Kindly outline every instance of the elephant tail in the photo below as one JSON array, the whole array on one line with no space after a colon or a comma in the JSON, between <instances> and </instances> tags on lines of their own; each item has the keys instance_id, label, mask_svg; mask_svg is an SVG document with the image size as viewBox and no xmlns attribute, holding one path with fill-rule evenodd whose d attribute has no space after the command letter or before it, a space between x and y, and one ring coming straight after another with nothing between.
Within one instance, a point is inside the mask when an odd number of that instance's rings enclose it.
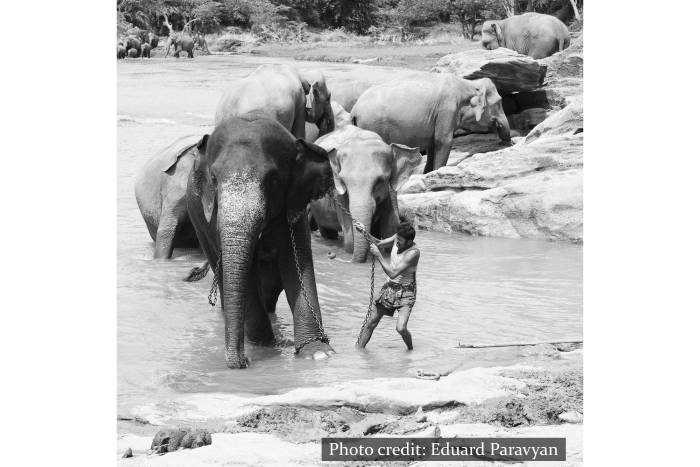
<instances>
[{"instance_id":1,"label":"elephant tail","mask_svg":"<svg viewBox=\"0 0 700 467\"><path fill-rule=\"evenodd\" d=\"M569 47L570 43L570 38L568 37L564 37L566 38L559 39L559 49L558 51L560 52Z\"/></svg>"},{"instance_id":2,"label":"elephant tail","mask_svg":"<svg viewBox=\"0 0 700 467\"><path fill-rule=\"evenodd\" d=\"M205 262L201 267L196 267L192 268L187 276L183 280L187 282L193 282L198 281L204 278L207 274L210 268L209 263Z\"/></svg>"}]
</instances>

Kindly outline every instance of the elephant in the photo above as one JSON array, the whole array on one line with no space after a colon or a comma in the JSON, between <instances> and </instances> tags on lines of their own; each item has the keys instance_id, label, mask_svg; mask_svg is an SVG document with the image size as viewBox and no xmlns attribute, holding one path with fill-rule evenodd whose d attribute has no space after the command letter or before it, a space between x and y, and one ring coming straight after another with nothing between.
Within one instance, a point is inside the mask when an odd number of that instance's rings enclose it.
<instances>
[{"instance_id":1,"label":"elephant","mask_svg":"<svg viewBox=\"0 0 700 467\"><path fill-rule=\"evenodd\" d=\"M331 104L334 116L334 128L337 129L347 125L351 124L350 114L338 103L332 99ZM309 141L313 142L320 137L318 127L306 121L305 127L306 139Z\"/></svg>"},{"instance_id":2,"label":"elephant","mask_svg":"<svg viewBox=\"0 0 700 467\"><path fill-rule=\"evenodd\" d=\"M302 74L292 67L285 65L262 65L246 77L237 81L224 95L218 105L214 121L218 123L230 116L239 115L252 111L260 111L277 120L297 138L306 138L305 122L315 123L321 135L328 133L335 128L334 113L331 103L331 97L325 82L325 78L321 72L313 71Z\"/></svg>"},{"instance_id":3,"label":"elephant","mask_svg":"<svg viewBox=\"0 0 700 467\"><path fill-rule=\"evenodd\" d=\"M159 41L159 37L158 35L151 32L149 32L148 35L148 42L151 48L151 50L156 48L158 45Z\"/></svg>"},{"instance_id":4,"label":"elephant","mask_svg":"<svg viewBox=\"0 0 700 467\"><path fill-rule=\"evenodd\" d=\"M331 89L334 101L341 105L346 111L351 111L361 94L371 87L371 83L356 81L347 81L332 85Z\"/></svg>"},{"instance_id":5,"label":"elephant","mask_svg":"<svg viewBox=\"0 0 700 467\"><path fill-rule=\"evenodd\" d=\"M188 215L185 197L189 174L193 166L197 145L201 139L201 135L188 135L180 138L161 150L146 162L136 176L134 189L137 203L150 235L155 242L154 259L171 259L174 247L195 248L199 246L196 234Z\"/></svg>"},{"instance_id":6,"label":"elephant","mask_svg":"<svg viewBox=\"0 0 700 467\"><path fill-rule=\"evenodd\" d=\"M146 58L150 58L151 47L150 46L148 43L145 43L141 45L141 57Z\"/></svg>"},{"instance_id":7,"label":"elephant","mask_svg":"<svg viewBox=\"0 0 700 467\"><path fill-rule=\"evenodd\" d=\"M174 52L174 56L179 59L179 54L183 51L187 52L188 58L194 58L193 52L195 43L192 37L184 33L172 33L169 37L167 43L165 57L167 57L169 53L171 45L173 45L175 49Z\"/></svg>"},{"instance_id":8,"label":"elephant","mask_svg":"<svg viewBox=\"0 0 700 467\"><path fill-rule=\"evenodd\" d=\"M130 48L127 54L129 58L137 58L139 54L136 48Z\"/></svg>"},{"instance_id":9,"label":"elephant","mask_svg":"<svg viewBox=\"0 0 700 467\"><path fill-rule=\"evenodd\" d=\"M358 127L376 132L387 144L396 143L419 148L427 153L428 157L424 173L446 166L455 130L477 123L488 128L494 128L504 143L510 144L510 128L502 107L501 99L491 79L466 80L451 74L430 73L406 79L396 80L372 87L361 95L351 112L352 122Z\"/></svg>"},{"instance_id":10,"label":"elephant","mask_svg":"<svg viewBox=\"0 0 700 467\"><path fill-rule=\"evenodd\" d=\"M323 236L329 238L337 238L337 230L342 230L346 252L353 253L352 262L365 262L370 244L365 237L354 232L352 220L358 221L368 227L373 235L380 238L387 238L394 234L399 223L397 196L396 192L422 160L419 149L394 143L390 145L386 144L379 135L371 131L361 129L353 125L347 125L317 139L316 144L328 150L335 148L330 157L335 191L322 199L311 202L311 213ZM343 210L348 209L352 218ZM339 204L344 208L338 208L335 203ZM331 198L336 195L336 202Z\"/></svg>"},{"instance_id":11,"label":"elephant","mask_svg":"<svg viewBox=\"0 0 700 467\"><path fill-rule=\"evenodd\" d=\"M250 364L244 353L244 335L254 344L270 344L274 342L272 327L259 292L270 295L269 300L274 301L282 290L276 287L266 290L260 285L279 281L293 314L295 351L297 355L309 358L324 358L334 353L323 328L315 280L308 222L305 214L309 202L325 195L333 186L333 176L329 158L335 154L302 139L296 139L284 126L264 112L255 111L221 120L210 135L204 135L198 144L193 168L190 173L186 194L187 209L201 246L217 278L225 324L225 345L226 363L229 368L246 368ZM268 269L262 271L256 265L260 255L267 256ZM277 277L260 277L268 273Z\"/></svg>"},{"instance_id":12,"label":"elephant","mask_svg":"<svg viewBox=\"0 0 700 467\"><path fill-rule=\"evenodd\" d=\"M570 43L570 34L566 25L554 16L531 12L495 21L487 21L483 22L481 42L484 48L492 50L501 47L505 47L536 59L544 58L567 48Z\"/></svg>"},{"instance_id":13,"label":"elephant","mask_svg":"<svg viewBox=\"0 0 700 467\"><path fill-rule=\"evenodd\" d=\"M141 49L141 46L142 42L138 37L134 36L129 36L124 39L124 45L128 52L132 48L136 50L137 57Z\"/></svg>"},{"instance_id":14,"label":"elephant","mask_svg":"<svg viewBox=\"0 0 700 467\"><path fill-rule=\"evenodd\" d=\"M132 36L136 37L143 43L148 42L150 33L146 30L141 29L137 27L127 29L126 34L128 36Z\"/></svg>"},{"instance_id":15,"label":"elephant","mask_svg":"<svg viewBox=\"0 0 700 467\"><path fill-rule=\"evenodd\" d=\"M126 48L122 45L117 45L117 59L124 59L126 56Z\"/></svg>"}]
</instances>

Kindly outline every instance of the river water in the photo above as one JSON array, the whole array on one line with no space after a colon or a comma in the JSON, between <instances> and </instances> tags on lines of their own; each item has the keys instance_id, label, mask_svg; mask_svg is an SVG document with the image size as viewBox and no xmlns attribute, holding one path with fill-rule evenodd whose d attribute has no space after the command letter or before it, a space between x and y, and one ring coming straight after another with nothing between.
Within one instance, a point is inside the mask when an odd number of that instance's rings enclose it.
<instances>
[{"instance_id":1,"label":"river water","mask_svg":"<svg viewBox=\"0 0 700 467\"><path fill-rule=\"evenodd\" d=\"M243 395L283 393L293 388L364 378L406 376L418 369L446 369L460 364L464 367L504 365L524 360L516 348L469 350L454 348L460 343L502 343L565 340L582 336L582 247L574 245L539 241L478 238L463 235L419 231L416 240L422 252L418 275L418 299L409 323L415 350L407 353L390 317L382 320L365 352L357 352L353 345L367 309L370 264L352 264L339 243L313 236L314 263L324 324L337 354L328 360L312 361L295 358L290 344L273 348L245 347L252 366L243 371L227 370L224 359L224 326L219 307L212 309L206 300L213 275L195 284L181 281L190 268L203 262L203 257L197 250L176 250L172 261L152 261L153 244L134 200L133 181L137 170L152 154L181 135L209 132L219 97L231 80L245 75L261 64L287 60L261 57L214 56L183 59L120 60L118 64L118 410L126 414L139 404L168 401L174 394L219 392ZM295 62L299 68L324 68L330 86L341 79L355 79L378 82L413 73L407 70L359 65ZM292 317L285 299L281 297L273 323L281 339L292 339ZM386 278L377 265L377 290ZM326 259L328 250L337 253L337 260Z\"/></svg>"}]
</instances>

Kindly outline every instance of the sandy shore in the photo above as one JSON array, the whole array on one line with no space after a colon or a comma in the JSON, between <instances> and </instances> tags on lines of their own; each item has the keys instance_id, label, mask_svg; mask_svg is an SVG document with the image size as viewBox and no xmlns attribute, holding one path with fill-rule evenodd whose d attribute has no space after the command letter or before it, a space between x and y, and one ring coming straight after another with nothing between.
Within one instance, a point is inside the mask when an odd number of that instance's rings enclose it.
<instances>
[{"instance_id":1,"label":"sandy shore","mask_svg":"<svg viewBox=\"0 0 700 467\"><path fill-rule=\"evenodd\" d=\"M320 437L474 437L567 437L567 461L555 465L578 465L582 463L582 424L564 423L559 416L564 413L582 414L582 348L562 352L550 346L538 346L545 357L537 366L518 365L503 367L459 369L437 380L426 380L415 378L382 378L370 380L357 380L315 388L300 388L278 395L243 397L231 394L184 394L179 398L163 403L141 406L119 423L116 455L120 465L320 465ZM165 426L184 426L210 429L212 433L212 445L190 450L182 450L161 456L148 454L153 434ZM134 458L119 459L127 448L132 448ZM437 465L434 461L424 465Z\"/></svg>"}]
</instances>

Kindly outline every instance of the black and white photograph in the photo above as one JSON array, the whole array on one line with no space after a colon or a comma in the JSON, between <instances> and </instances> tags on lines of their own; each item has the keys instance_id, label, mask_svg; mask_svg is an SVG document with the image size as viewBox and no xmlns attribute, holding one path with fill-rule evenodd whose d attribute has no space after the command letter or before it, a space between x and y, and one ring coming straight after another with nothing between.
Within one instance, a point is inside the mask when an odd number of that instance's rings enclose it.
<instances>
[{"instance_id":1,"label":"black and white photograph","mask_svg":"<svg viewBox=\"0 0 700 467\"><path fill-rule=\"evenodd\" d=\"M447 461L473 465L583 465L583 153L583 0L116 0L117 145L116 346L116 466L327 465L437 465Z\"/></svg>"}]
</instances>

